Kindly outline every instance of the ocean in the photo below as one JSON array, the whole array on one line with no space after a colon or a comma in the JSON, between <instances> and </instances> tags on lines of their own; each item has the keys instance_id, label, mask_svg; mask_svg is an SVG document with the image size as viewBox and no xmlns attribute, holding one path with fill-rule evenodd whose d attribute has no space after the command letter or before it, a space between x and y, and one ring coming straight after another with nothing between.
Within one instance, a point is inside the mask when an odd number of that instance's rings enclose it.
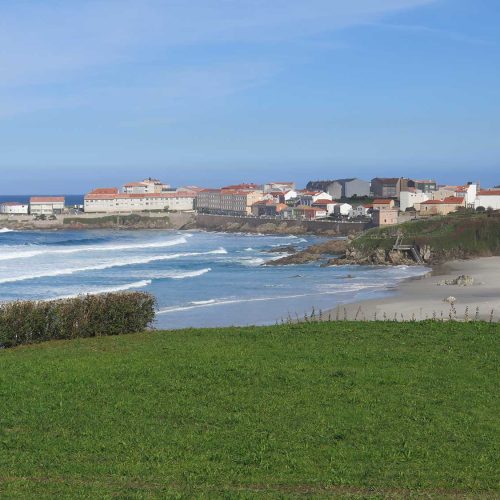
<instances>
[{"instance_id":1,"label":"ocean","mask_svg":"<svg viewBox=\"0 0 500 500\"><path fill-rule=\"evenodd\" d=\"M31 196L64 196L66 206L83 205L84 201L84 195L71 195L49 194L40 194ZM29 203L30 195L0 195L0 203L11 202Z\"/></svg>"},{"instance_id":2,"label":"ocean","mask_svg":"<svg viewBox=\"0 0 500 500\"><path fill-rule=\"evenodd\" d=\"M403 279L425 273L426 267L377 267L349 266L321 268L316 264L264 267L263 263L280 255L268 251L278 246L293 245L300 249L321 240L315 237L308 237L168 231L123 231L101 230L45 232L41 231L12 231L0 228L0 302L22 299L40 300L124 290L140 290L154 294L158 301L157 328L205 327L273 324L287 317L302 317L314 307L316 311L332 308L342 303L385 296Z\"/></svg>"}]
</instances>

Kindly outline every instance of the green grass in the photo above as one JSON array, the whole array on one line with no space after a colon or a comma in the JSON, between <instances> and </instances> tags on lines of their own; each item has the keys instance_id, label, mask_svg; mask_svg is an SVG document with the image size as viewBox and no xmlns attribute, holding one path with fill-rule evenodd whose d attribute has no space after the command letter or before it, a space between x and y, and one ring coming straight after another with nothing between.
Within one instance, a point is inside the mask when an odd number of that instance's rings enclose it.
<instances>
[{"instance_id":1,"label":"green grass","mask_svg":"<svg viewBox=\"0 0 500 500\"><path fill-rule=\"evenodd\" d=\"M165 332L53 342L0 351L0 497L5 498L193 498L286 498L303 496L364 498L420 496L438 498L459 496L496 498L500 495L498 466L499 436L499 324L478 323L369 323L338 322L251 328Z\"/></svg>"},{"instance_id":2,"label":"green grass","mask_svg":"<svg viewBox=\"0 0 500 500\"><path fill-rule=\"evenodd\" d=\"M431 247L437 259L458 258L477 256L500 255L500 213L476 213L467 211L450 214L446 216L436 216L407 222L393 226L371 229L365 232L352 242L353 246L368 253L378 248L391 249L398 233L402 233L406 244L414 243L420 246L427 245Z\"/></svg>"}]
</instances>

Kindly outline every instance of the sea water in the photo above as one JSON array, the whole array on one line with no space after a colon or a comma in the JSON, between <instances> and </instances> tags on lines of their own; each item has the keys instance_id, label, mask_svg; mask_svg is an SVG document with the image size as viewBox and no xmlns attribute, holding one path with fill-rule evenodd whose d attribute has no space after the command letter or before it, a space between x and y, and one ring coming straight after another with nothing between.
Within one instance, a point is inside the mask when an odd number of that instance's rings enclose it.
<instances>
[{"instance_id":1,"label":"sea water","mask_svg":"<svg viewBox=\"0 0 500 500\"><path fill-rule=\"evenodd\" d=\"M274 248L291 245L300 250L322 239L315 237L168 231L129 231L93 230L48 232L38 231L12 231L0 228L0 301L25 300L45 300L116 291L139 290L154 293L158 302L156 327L161 328L203 327L238 325L262 325L310 314L313 308L317 311L334 308L339 304L388 295L401 280L428 272L425 267L407 267L345 266L321 268L318 263L288 266L262 266L268 261L284 255L270 252Z\"/></svg>"}]
</instances>

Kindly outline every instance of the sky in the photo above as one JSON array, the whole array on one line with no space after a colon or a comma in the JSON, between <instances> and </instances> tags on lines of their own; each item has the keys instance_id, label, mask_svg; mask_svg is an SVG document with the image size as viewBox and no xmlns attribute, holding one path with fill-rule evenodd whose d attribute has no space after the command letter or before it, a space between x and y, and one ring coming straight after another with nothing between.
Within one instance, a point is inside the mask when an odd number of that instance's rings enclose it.
<instances>
[{"instance_id":1,"label":"sky","mask_svg":"<svg viewBox=\"0 0 500 500\"><path fill-rule=\"evenodd\" d=\"M499 0L71 0L0 0L0 194L82 193L96 187L114 186L153 175L175 186L189 184L214 187L230 183L296 180L301 185L312 179L385 176L432 177L445 184L479 180L485 185L500 184L500 4Z\"/></svg>"}]
</instances>

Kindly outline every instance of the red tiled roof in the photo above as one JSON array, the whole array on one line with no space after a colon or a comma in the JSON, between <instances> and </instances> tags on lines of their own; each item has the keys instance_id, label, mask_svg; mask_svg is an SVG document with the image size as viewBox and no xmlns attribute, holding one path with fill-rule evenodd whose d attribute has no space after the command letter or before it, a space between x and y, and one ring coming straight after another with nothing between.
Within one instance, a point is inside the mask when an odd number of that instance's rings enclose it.
<instances>
[{"instance_id":1,"label":"red tiled roof","mask_svg":"<svg viewBox=\"0 0 500 500\"><path fill-rule=\"evenodd\" d=\"M463 204L464 200L464 198L460 197L455 197L451 196L453 197L448 197L443 200L444 203L449 204Z\"/></svg>"},{"instance_id":2,"label":"red tiled roof","mask_svg":"<svg viewBox=\"0 0 500 500\"><path fill-rule=\"evenodd\" d=\"M30 199L30 203L56 203L60 202L64 203L65 199L64 197L31 197Z\"/></svg>"},{"instance_id":3,"label":"red tiled roof","mask_svg":"<svg viewBox=\"0 0 500 500\"><path fill-rule=\"evenodd\" d=\"M0 203L0 205L5 206L21 206L26 205L28 204L17 202L2 202L4 203Z\"/></svg>"},{"instance_id":4,"label":"red tiled roof","mask_svg":"<svg viewBox=\"0 0 500 500\"><path fill-rule=\"evenodd\" d=\"M146 193L142 194L122 193L96 193L92 192L85 195L85 199L88 200L92 199L96 200L123 199L138 199L145 198L143 199L156 198L166 199L175 198L195 198L191 193L178 192L174 193Z\"/></svg>"},{"instance_id":5,"label":"red tiled roof","mask_svg":"<svg viewBox=\"0 0 500 500\"><path fill-rule=\"evenodd\" d=\"M131 182L126 184L125 183L125 187L142 187L147 186L147 184L143 182Z\"/></svg>"},{"instance_id":6,"label":"red tiled roof","mask_svg":"<svg viewBox=\"0 0 500 500\"><path fill-rule=\"evenodd\" d=\"M376 204L389 204L394 200L388 199L375 199L373 202L374 206Z\"/></svg>"},{"instance_id":7,"label":"red tiled roof","mask_svg":"<svg viewBox=\"0 0 500 500\"><path fill-rule=\"evenodd\" d=\"M118 194L119 192L118 188L97 188L93 190L88 194Z\"/></svg>"},{"instance_id":8,"label":"red tiled roof","mask_svg":"<svg viewBox=\"0 0 500 500\"><path fill-rule=\"evenodd\" d=\"M334 204L336 203L332 200L326 199L318 199L312 204L315 205L317 204L320 205Z\"/></svg>"},{"instance_id":9,"label":"red tiled roof","mask_svg":"<svg viewBox=\"0 0 500 500\"><path fill-rule=\"evenodd\" d=\"M483 196L500 196L500 190L496 189L497 190L493 189L489 190L480 190L478 193L478 195Z\"/></svg>"}]
</instances>

